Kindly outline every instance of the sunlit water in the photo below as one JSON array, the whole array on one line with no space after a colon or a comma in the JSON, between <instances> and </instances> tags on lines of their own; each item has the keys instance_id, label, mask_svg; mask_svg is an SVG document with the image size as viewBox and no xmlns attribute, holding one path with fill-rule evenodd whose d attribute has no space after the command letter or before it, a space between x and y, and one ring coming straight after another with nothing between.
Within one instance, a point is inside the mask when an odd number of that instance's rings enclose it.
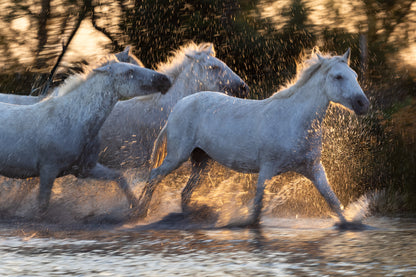
<instances>
[{"instance_id":1,"label":"sunlit water","mask_svg":"<svg viewBox=\"0 0 416 277\"><path fill-rule=\"evenodd\" d=\"M7 276L191 276L333 276L337 275L366 276L411 276L416 274L416 222L414 218L375 218L368 218L365 223L375 228L357 232L340 232L332 227L333 219L287 219L271 218L263 219L262 227L258 229L241 229L143 230L132 228L110 226L74 228L57 225L19 224L0 223L0 276Z\"/></svg>"},{"instance_id":2,"label":"sunlit water","mask_svg":"<svg viewBox=\"0 0 416 277\"><path fill-rule=\"evenodd\" d=\"M293 193L270 194L266 199L260 228L223 228L228 224L244 222L250 212L250 186L244 191L244 184L253 182L249 177L233 175L219 186L202 188L195 196L194 204L211 206L195 217L184 217L179 214L169 217L170 214L180 212L180 193L182 186L184 175L172 175L172 182L157 190L152 201L150 216L144 221L126 224L125 219L129 209L127 202L115 183L89 180L79 180L70 176L56 180L48 213L42 221L32 218L36 215L38 179L22 181L2 178L0 189L0 276L227 276L334 276L338 275L365 276L416 276L416 218L391 218L370 216L368 207L373 198L364 196L347 206L346 214L350 219L361 220L370 227L360 231L339 231L334 226L336 221L326 213L311 217L306 210L304 214L287 217L272 212ZM144 183L138 174L127 174L129 182L138 194ZM313 186L299 185L297 189L314 191ZM215 215L206 217L206 213ZM316 210L325 211L324 207Z\"/></svg>"}]
</instances>

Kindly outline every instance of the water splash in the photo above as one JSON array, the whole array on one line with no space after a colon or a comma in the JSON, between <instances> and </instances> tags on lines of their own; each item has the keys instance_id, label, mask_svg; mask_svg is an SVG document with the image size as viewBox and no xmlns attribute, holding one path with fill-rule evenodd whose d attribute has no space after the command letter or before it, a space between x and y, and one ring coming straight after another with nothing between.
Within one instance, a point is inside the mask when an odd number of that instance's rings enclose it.
<instances>
[{"instance_id":1,"label":"water splash","mask_svg":"<svg viewBox=\"0 0 416 277\"><path fill-rule=\"evenodd\" d=\"M204 182L193 194L190 205L195 212L187 218L176 217L177 220L182 220L183 225L171 225L174 226L201 226L211 228L243 225L249 221L252 210L257 175L236 173L218 165L214 165ZM122 222L127 219L129 212L129 207L124 195L118 187L116 182L87 179L78 179L73 176L65 176L56 180L53 189L50 207L46 216L48 222L65 224L105 222ZM264 220L272 218L279 220L283 218L315 218L328 219L332 213L326 203L311 182L299 175L290 174L276 177L267 183L264 200L263 216ZM36 215L37 199L39 179L19 180L0 177L0 214L1 218L16 217L31 221ZM171 214L182 212L180 201L181 192L189 177L189 164L184 164L181 168L165 178L156 189L151 203L148 217L136 223L136 226L148 225L159 221ZM369 214L371 209L378 200L379 194L374 193L365 195L350 203L345 210L346 218L352 221L361 221ZM134 170L129 170L123 173L134 193L139 195L145 184L147 174L142 171Z\"/></svg>"},{"instance_id":2,"label":"water splash","mask_svg":"<svg viewBox=\"0 0 416 277\"><path fill-rule=\"evenodd\" d=\"M369 196L367 195L363 195L363 196L348 205L344 211L346 219L349 221L358 222L360 222L367 217L370 213L370 208L371 200Z\"/></svg>"}]
</instances>

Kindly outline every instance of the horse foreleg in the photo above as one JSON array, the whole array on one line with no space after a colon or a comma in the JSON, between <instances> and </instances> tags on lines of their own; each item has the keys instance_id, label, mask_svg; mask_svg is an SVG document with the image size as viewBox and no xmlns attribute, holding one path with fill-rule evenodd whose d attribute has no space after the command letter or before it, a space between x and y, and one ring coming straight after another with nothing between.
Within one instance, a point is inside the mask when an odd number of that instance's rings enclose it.
<instances>
[{"instance_id":1,"label":"horse foreleg","mask_svg":"<svg viewBox=\"0 0 416 277\"><path fill-rule=\"evenodd\" d=\"M190 212L189 204L193 193L196 189L201 183L201 179L203 179L203 175L209 170L207 166L209 161L209 156L201 150L197 150L199 151L194 150L191 157L192 168L192 172L190 176L186 185L181 194L181 204L183 212Z\"/></svg>"},{"instance_id":2,"label":"horse foreleg","mask_svg":"<svg viewBox=\"0 0 416 277\"><path fill-rule=\"evenodd\" d=\"M265 182L270 179L275 175L271 169L267 168L262 168L259 173L259 174L256 187L256 195L255 193L253 212L250 225L258 225L260 221L260 217L261 211L263 207L263 198L265 186Z\"/></svg>"},{"instance_id":3,"label":"horse foreleg","mask_svg":"<svg viewBox=\"0 0 416 277\"><path fill-rule=\"evenodd\" d=\"M335 211L339 218L342 223L346 222L343 212L343 207L339 200L331 188L328 182L324 168L321 163L317 163L312 169L310 173L305 175L306 177L310 179L329 205L333 211Z\"/></svg>"},{"instance_id":4,"label":"horse foreleg","mask_svg":"<svg viewBox=\"0 0 416 277\"><path fill-rule=\"evenodd\" d=\"M90 177L101 180L116 180L119 186L122 190L126 197L130 206L130 208L135 208L138 206L139 202L138 200L132 191L126 180L120 171L115 170L107 167L98 163L89 171L88 177Z\"/></svg>"},{"instance_id":5,"label":"horse foreleg","mask_svg":"<svg viewBox=\"0 0 416 277\"><path fill-rule=\"evenodd\" d=\"M39 214L43 214L47 211L49 204L51 195L51 191L53 186L54 181L59 172L55 167L53 167L43 166L40 171L40 184L38 198L38 207Z\"/></svg>"}]
</instances>

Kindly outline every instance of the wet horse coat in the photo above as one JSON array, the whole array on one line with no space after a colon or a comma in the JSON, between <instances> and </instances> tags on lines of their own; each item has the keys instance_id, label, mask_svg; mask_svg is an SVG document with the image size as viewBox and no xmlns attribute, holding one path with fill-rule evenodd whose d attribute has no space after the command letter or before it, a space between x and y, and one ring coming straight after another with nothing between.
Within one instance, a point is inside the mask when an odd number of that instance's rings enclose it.
<instances>
[{"instance_id":1,"label":"wet horse coat","mask_svg":"<svg viewBox=\"0 0 416 277\"><path fill-rule=\"evenodd\" d=\"M24 178L40 176L39 203L40 211L44 212L48 206L52 187L56 177L68 174L73 174L80 177L92 177L104 179L116 179L133 206L137 200L130 191L126 182L119 172L109 170L97 163L98 156L97 135L100 128L115 104L120 97L130 97L164 91L170 86L170 82L166 76L152 70L114 60L106 65L96 69L88 74L78 75L68 80L59 90L59 97L50 97L34 105L16 105L1 103L0 118L0 174L12 178Z\"/></svg>"},{"instance_id":2,"label":"wet horse coat","mask_svg":"<svg viewBox=\"0 0 416 277\"><path fill-rule=\"evenodd\" d=\"M186 212L193 191L197 188L201 174L206 173L208 159L212 159L236 171L248 173L259 173L253 211L247 224L255 224L259 222L265 185L266 181L279 174L289 171L300 173L312 181L315 186L338 216L341 222L345 222L341 204L329 185L321 160L322 140L322 122L330 102L338 103L360 114L367 113L369 102L358 83L356 74L349 66L350 49L343 56L327 57L317 56L307 61L309 65L301 73L296 83L264 100L247 100L230 97L214 92L202 92L185 98L177 103L155 143L154 157L164 138L167 143L167 154L161 166L152 170L148 181L142 193L140 205L136 212L140 218L146 215L153 192L158 182L165 176L177 168L191 156L192 174L182 193L182 208Z\"/></svg>"},{"instance_id":3,"label":"wet horse coat","mask_svg":"<svg viewBox=\"0 0 416 277\"><path fill-rule=\"evenodd\" d=\"M159 65L157 71L167 75L172 80L172 86L166 95L156 95L150 99L144 100L140 97L118 102L104 124L100 132L100 136L102 140L100 162L113 168L148 166L154 142L160 130L165 123L174 105L183 97L206 90L218 91L241 97L247 96L249 88L224 62L215 57L215 52L212 43L202 43L198 45L190 43L176 51L168 61Z\"/></svg>"}]
</instances>

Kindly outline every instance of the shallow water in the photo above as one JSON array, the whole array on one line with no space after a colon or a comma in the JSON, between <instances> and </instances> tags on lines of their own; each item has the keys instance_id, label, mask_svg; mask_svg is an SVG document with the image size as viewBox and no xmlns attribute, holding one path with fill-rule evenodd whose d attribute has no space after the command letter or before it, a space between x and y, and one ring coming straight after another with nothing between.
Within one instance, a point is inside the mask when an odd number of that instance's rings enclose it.
<instances>
[{"instance_id":1,"label":"shallow water","mask_svg":"<svg viewBox=\"0 0 416 277\"><path fill-rule=\"evenodd\" d=\"M94 226L88 225L72 226L1 222L0 227L0 276L204 276L334 276L338 275L365 276L416 276L416 218L388 218L372 217L363 221L373 228L362 231L339 231L334 228L332 219L281 219L272 217L264 219L259 229L220 229L164 230L160 229L142 230L142 226Z\"/></svg>"}]
</instances>

